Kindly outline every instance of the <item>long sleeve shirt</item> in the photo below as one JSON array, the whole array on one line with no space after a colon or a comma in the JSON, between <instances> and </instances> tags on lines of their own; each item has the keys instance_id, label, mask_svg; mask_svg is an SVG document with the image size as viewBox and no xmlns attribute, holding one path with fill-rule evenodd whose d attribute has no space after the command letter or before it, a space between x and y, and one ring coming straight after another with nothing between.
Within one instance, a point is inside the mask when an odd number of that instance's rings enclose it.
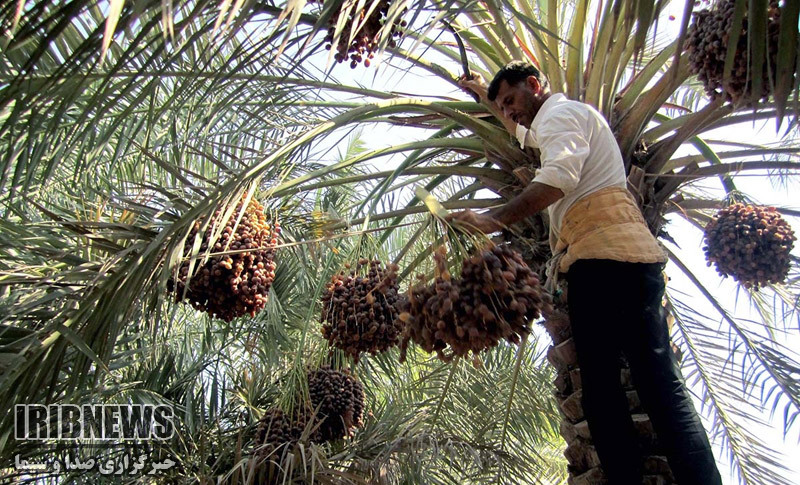
<instances>
[{"instance_id":1,"label":"long sleeve shirt","mask_svg":"<svg viewBox=\"0 0 800 485\"><path fill-rule=\"evenodd\" d=\"M589 105L568 99L562 94L553 94L544 103L528 129L518 124L516 136L521 145L540 149L541 166L533 180L560 189L565 196L548 207L551 229L551 248L555 254L563 253L559 262L559 271L566 272L573 261L580 259L604 259L646 263L666 261L665 253L650 232L638 207L628 191L623 161L615 138L603 116Z\"/></svg>"},{"instance_id":2,"label":"long sleeve shirt","mask_svg":"<svg viewBox=\"0 0 800 485\"><path fill-rule=\"evenodd\" d=\"M550 96L541 107L527 131L522 125L517 125L517 137L522 147L531 146L540 150L541 168L537 171L533 181L559 188L565 196L547 208L555 235L559 233L564 215L573 204L584 196L606 187L626 187L626 179L623 161L616 140L602 115L589 105L568 99L565 95L558 93Z\"/></svg>"}]
</instances>

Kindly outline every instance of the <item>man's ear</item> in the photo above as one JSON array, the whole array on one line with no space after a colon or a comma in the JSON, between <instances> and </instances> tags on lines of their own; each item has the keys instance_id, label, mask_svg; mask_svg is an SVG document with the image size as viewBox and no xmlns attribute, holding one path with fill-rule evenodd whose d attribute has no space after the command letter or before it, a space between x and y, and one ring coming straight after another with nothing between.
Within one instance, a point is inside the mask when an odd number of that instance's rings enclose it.
<instances>
[{"instance_id":1,"label":"man's ear","mask_svg":"<svg viewBox=\"0 0 800 485\"><path fill-rule=\"evenodd\" d=\"M541 85L539 81L535 76L531 75L526 78L526 82L535 95L541 94L540 93L541 89Z\"/></svg>"},{"instance_id":2,"label":"man's ear","mask_svg":"<svg viewBox=\"0 0 800 485\"><path fill-rule=\"evenodd\" d=\"M534 94L539 94L542 88L542 85L536 77L537 76L528 76L525 80L525 82Z\"/></svg>"}]
</instances>

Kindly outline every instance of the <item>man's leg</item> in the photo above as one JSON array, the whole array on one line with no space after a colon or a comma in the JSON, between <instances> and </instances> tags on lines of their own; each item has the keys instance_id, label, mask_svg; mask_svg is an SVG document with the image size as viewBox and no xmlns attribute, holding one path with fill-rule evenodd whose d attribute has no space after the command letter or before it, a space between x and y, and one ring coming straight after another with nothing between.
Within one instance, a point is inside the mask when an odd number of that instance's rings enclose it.
<instances>
[{"instance_id":1,"label":"man's leg","mask_svg":"<svg viewBox=\"0 0 800 485\"><path fill-rule=\"evenodd\" d=\"M634 427L629 411L627 399L621 386L619 357L621 348L619 330L619 298L625 296L620 294L614 271L609 271L615 262L599 260L579 260L571 266L568 275L568 298L569 314L580 367L582 387L582 406L602 465L610 483L614 485L642 485L641 465L642 461Z\"/></svg>"},{"instance_id":2,"label":"man's leg","mask_svg":"<svg viewBox=\"0 0 800 485\"><path fill-rule=\"evenodd\" d=\"M623 334L623 350L629 361L634 382L645 410L650 417L660 442L663 446L677 482L681 485L712 485L721 484L721 478L714 459L707 436L675 364L669 341L668 331L662 301L665 286L660 264L631 264L630 283L623 298L628 298L637 307L624 322L626 328Z\"/></svg>"}]
</instances>

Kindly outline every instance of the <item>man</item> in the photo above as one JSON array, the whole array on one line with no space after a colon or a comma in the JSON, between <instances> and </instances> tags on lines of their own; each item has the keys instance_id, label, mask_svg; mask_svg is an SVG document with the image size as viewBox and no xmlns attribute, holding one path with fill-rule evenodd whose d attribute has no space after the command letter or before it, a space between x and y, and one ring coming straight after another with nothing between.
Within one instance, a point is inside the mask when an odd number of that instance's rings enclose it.
<instances>
[{"instance_id":1,"label":"man","mask_svg":"<svg viewBox=\"0 0 800 485\"><path fill-rule=\"evenodd\" d=\"M642 485L642 458L620 378L619 353L626 355L643 407L648 413L679 485L722 484L706 435L673 360L662 302L665 284L661 273L667 257L649 230L626 185L624 165L615 139L604 117L589 105L567 99L563 94L550 94L545 77L532 65L514 61L500 70L487 88L479 81L462 81L461 86L478 94L522 145L540 149L541 166L531 184L522 193L504 205L483 215L468 210L450 215L469 230L490 234L547 208L551 226L551 243L559 272L567 274L569 314L581 372L584 411L603 468L611 485Z\"/></svg>"}]
</instances>

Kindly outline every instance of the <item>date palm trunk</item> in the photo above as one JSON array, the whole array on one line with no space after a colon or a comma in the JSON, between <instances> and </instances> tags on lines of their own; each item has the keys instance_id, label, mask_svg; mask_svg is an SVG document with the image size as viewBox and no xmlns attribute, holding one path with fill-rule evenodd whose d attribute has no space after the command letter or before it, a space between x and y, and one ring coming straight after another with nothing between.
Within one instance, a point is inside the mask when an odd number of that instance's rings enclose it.
<instances>
[{"instance_id":1,"label":"date palm trunk","mask_svg":"<svg viewBox=\"0 0 800 485\"><path fill-rule=\"evenodd\" d=\"M607 483L581 406L582 388L580 370L568 315L562 310L558 310L543 323L552 340L552 345L548 349L547 358L557 374L553 383L555 388L553 392L558 402L562 417L560 432L567 444L564 454L568 461L569 485L597 485ZM644 485L665 485L674 483L673 476L665 458L662 454L657 438L647 413L643 410L626 362L621 358L620 380L627 397L630 412L645 457L644 468L645 474Z\"/></svg>"}]
</instances>

